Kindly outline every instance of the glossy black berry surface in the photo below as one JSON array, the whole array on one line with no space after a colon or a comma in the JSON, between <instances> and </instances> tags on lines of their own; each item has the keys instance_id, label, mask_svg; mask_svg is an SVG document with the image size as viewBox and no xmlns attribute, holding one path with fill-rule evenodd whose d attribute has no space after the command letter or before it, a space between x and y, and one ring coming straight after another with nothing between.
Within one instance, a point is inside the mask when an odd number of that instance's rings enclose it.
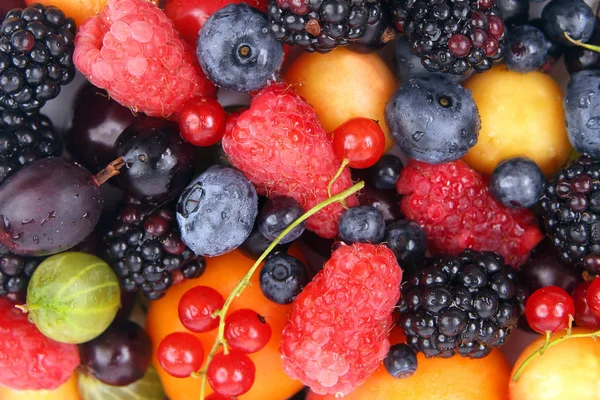
<instances>
[{"instance_id":1,"label":"glossy black berry surface","mask_svg":"<svg viewBox=\"0 0 600 400\"><path fill-rule=\"evenodd\" d=\"M424 230L414 221L399 220L391 223L386 226L383 242L386 246L392 250L396 257L399 264L403 270L408 270L420 267L425 257L427 246L427 236Z\"/></svg>"},{"instance_id":2,"label":"glossy black berry surface","mask_svg":"<svg viewBox=\"0 0 600 400\"><path fill-rule=\"evenodd\" d=\"M303 213L302 209L298 203L293 198L281 196L278 196L267 200L265 204L261 209L257 218L258 229L267 241L272 242L292 223L300 217ZM284 244L292 242L302 235L305 229L305 221L297 226L282 239L280 243Z\"/></svg>"},{"instance_id":3,"label":"glossy black berry surface","mask_svg":"<svg viewBox=\"0 0 600 400\"><path fill-rule=\"evenodd\" d=\"M385 228L385 223L383 213L376 208L371 206L361 206L348 209L342 214L339 220L339 236L341 240L348 244L357 242L377 244L383 240Z\"/></svg>"}]
</instances>

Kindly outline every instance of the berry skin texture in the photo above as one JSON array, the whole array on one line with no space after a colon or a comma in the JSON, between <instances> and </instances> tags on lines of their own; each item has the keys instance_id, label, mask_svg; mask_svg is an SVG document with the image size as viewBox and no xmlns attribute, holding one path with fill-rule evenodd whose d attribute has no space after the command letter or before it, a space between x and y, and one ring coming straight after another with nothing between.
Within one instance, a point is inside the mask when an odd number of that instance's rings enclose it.
<instances>
[{"instance_id":1,"label":"berry skin texture","mask_svg":"<svg viewBox=\"0 0 600 400\"><path fill-rule=\"evenodd\" d=\"M178 307L178 313L181 323L189 330L193 332L207 332L217 328L219 324L219 317L213 317L213 313L222 308L225 301L222 295L213 288L205 286L197 286L185 292L180 301Z\"/></svg>"},{"instance_id":2,"label":"berry skin texture","mask_svg":"<svg viewBox=\"0 0 600 400\"><path fill-rule=\"evenodd\" d=\"M534 71L542 68L550 56L549 52L551 48L552 44L546 37L542 31L531 25L524 25L520 26L510 27L507 39L507 48L505 58L506 63L511 70L522 72Z\"/></svg>"},{"instance_id":3,"label":"berry skin texture","mask_svg":"<svg viewBox=\"0 0 600 400\"><path fill-rule=\"evenodd\" d=\"M483 178L462 161L458 161L437 165L431 165L412 160L404 168L397 183L398 193L402 194L401 207L407 219L417 222L427 232L429 248L433 253L455 255L468 248L480 251L494 251L503 256L507 264L516 267L527 261L530 251L544 238L531 211L510 209L499 204L493 199Z\"/></svg>"},{"instance_id":4,"label":"berry skin texture","mask_svg":"<svg viewBox=\"0 0 600 400\"><path fill-rule=\"evenodd\" d=\"M388 336L392 323L392 311L400 296L399 290L402 274L393 253L383 245L357 244L339 247L319 272L294 301L288 321L283 331L281 349L284 370L289 377L300 380L318 394L336 393L348 394L367 379L378 367L387 354L390 347Z\"/></svg>"},{"instance_id":5,"label":"berry skin texture","mask_svg":"<svg viewBox=\"0 0 600 400\"><path fill-rule=\"evenodd\" d=\"M397 220L386 225L383 241L384 244L393 251L400 266L405 270L414 268L418 266L423 262L427 248L427 235L421 227L415 221Z\"/></svg>"},{"instance_id":6,"label":"berry skin texture","mask_svg":"<svg viewBox=\"0 0 600 400\"><path fill-rule=\"evenodd\" d=\"M33 324L28 321L27 315L16 309L12 303L5 299L0 299L0 355L0 385L19 390L50 390L55 389L67 382L80 362L79 353L76 345L60 343L46 337Z\"/></svg>"},{"instance_id":7,"label":"berry skin texture","mask_svg":"<svg viewBox=\"0 0 600 400\"><path fill-rule=\"evenodd\" d=\"M177 219L180 229L182 241L196 254L211 257L221 255L231 251L240 246L251 233L258 211L258 197L255 188L242 172L234 168L214 165L191 182L182 194L177 204Z\"/></svg>"},{"instance_id":8,"label":"berry skin texture","mask_svg":"<svg viewBox=\"0 0 600 400\"><path fill-rule=\"evenodd\" d=\"M574 318L576 326L595 330L600 329L600 316L598 316L592 312L588 305L587 298L587 293L592 282L586 281L578 284L572 294L575 305L575 313ZM596 285L596 291L598 291L598 285Z\"/></svg>"},{"instance_id":9,"label":"berry skin texture","mask_svg":"<svg viewBox=\"0 0 600 400\"><path fill-rule=\"evenodd\" d=\"M196 98L192 99L185 104L179 116L179 127L181 132L181 136L189 143L195 146L210 146L216 144L222 137L225 131L226 120L227 116L223 108L215 99L202 97L204 98Z\"/></svg>"},{"instance_id":10,"label":"berry skin texture","mask_svg":"<svg viewBox=\"0 0 600 400\"><path fill-rule=\"evenodd\" d=\"M520 208L527 208L531 207L537 203L543 194L546 180L541 170L534 162L527 158L523 157L515 157L501 162L495 169L490 179L489 186L490 192L497 201L507 207Z\"/></svg>"},{"instance_id":11,"label":"berry skin texture","mask_svg":"<svg viewBox=\"0 0 600 400\"><path fill-rule=\"evenodd\" d=\"M600 317L600 278L596 278L592 282L588 288L586 296L586 300L589 308L592 313L598 317Z\"/></svg>"},{"instance_id":12,"label":"berry skin texture","mask_svg":"<svg viewBox=\"0 0 600 400\"><path fill-rule=\"evenodd\" d=\"M232 164L241 170L255 185L259 194L270 197L285 196L294 198L305 211L328 198L327 187L342 163L335 155L328 134L321 126L312 107L284 84L274 84L254 96L250 109L239 116L233 129L225 134L222 142L223 148ZM306 228L325 238L335 238L338 230L338 220L344 209L338 202L327 207L307 220ZM341 175L332 185L331 194L336 194L350 187L352 183L349 169L345 169ZM356 197L352 196L346 199L347 206L351 207L358 204Z\"/></svg>"},{"instance_id":13,"label":"berry skin texture","mask_svg":"<svg viewBox=\"0 0 600 400\"><path fill-rule=\"evenodd\" d=\"M134 111L142 112L150 116L168 117L179 112L190 98L197 96L214 97L215 88L202 73L193 54L193 49L182 40L170 21L163 12L150 2L143 0L110 0L98 16L89 19L79 27L75 41L76 49L74 55L75 66L96 86L105 89L114 100Z\"/></svg>"},{"instance_id":14,"label":"berry skin texture","mask_svg":"<svg viewBox=\"0 0 600 400\"><path fill-rule=\"evenodd\" d=\"M263 294L266 298L275 303L284 305L290 304L309 282L309 276L305 266L296 258L284 253L279 253L268 257L260 272L260 287Z\"/></svg>"},{"instance_id":15,"label":"berry skin texture","mask_svg":"<svg viewBox=\"0 0 600 400\"><path fill-rule=\"evenodd\" d=\"M348 244L359 242L376 244L380 243L383 239L385 231L385 223L383 213L373 206L360 206L351 208L344 212L341 217L339 223L339 235L340 239Z\"/></svg>"},{"instance_id":16,"label":"berry skin texture","mask_svg":"<svg viewBox=\"0 0 600 400\"><path fill-rule=\"evenodd\" d=\"M231 349L239 351L246 354L254 353L260 350L267 344L271 337L271 328L264 318L256 312L250 309L238 309L226 317L224 336L228 345Z\"/></svg>"},{"instance_id":17,"label":"berry skin texture","mask_svg":"<svg viewBox=\"0 0 600 400\"><path fill-rule=\"evenodd\" d=\"M389 100L385 109L385 117L393 137L403 152L408 156L417 160L435 164L456 160L466 154L470 148L476 144L478 135L481 125L478 111L470 91L465 89L441 76L433 75L429 77L420 77L411 79L400 87Z\"/></svg>"},{"instance_id":18,"label":"berry skin texture","mask_svg":"<svg viewBox=\"0 0 600 400\"><path fill-rule=\"evenodd\" d=\"M196 50L198 59L203 70L212 82L225 89L243 92L251 92L261 89L277 79L284 56L283 44L278 41L268 33L266 15L247 4L239 4L231 4L215 12L207 21L199 32Z\"/></svg>"},{"instance_id":19,"label":"berry skin texture","mask_svg":"<svg viewBox=\"0 0 600 400\"><path fill-rule=\"evenodd\" d=\"M531 294L527 301L525 309L525 313L528 323L533 330L543 334L548 331L555 333L568 329L570 319L574 318L575 314L575 306L573 298L565 291L561 288L554 286L550 286L536 290Z\"/></svg>"},{"instance_id":20,"label":"berry skin texture","mask_svg":"<svg viewBox=\"0 0 600 400\"><path fill-rule=\"evenodd\" d=\"M377 122L371 119L359 117L360 118L354 118L344 123L333 132L333 146L336 156L340 159L349 159L349 167L359 169L371 167L381 158L385 151L385 135Z\"/></svg>"},{"instance_id":21,"label":"berry skin texture","mask_svg":"<svg viewBox=\"0 0 600 400\"><path fill-rule=\"evenodd\" d=\"M232 350L227 354L219 353L214 357L209 366L207 373L207 378L210 385L216 392L226 396L238 396L247 392L252 386L255 379L256 367L250 358L246 355L238 351Z\"/></svg>"},{"instance_id":22,"label":"berry skin texture","mask_svg":"<svg viewBox=\"0 0 600 400\"><path fill-rule=\"evenodd\" d=\"M162 368L171 375L178 378L186 378L201 368L204 360L204 349L202 343L198 338L191 334L186 332L176 332L169 335L162 340L157 351L157 358Z\"/></svg>"},{"instance_id":23,"label":"berry skin texture","mask_svg":"<svg viewBox=\"0 0 600 400\"><path fill-rule=\"evenodd\" d=\"M269 242L273 241L291 224L303 214L301 207L293 198L287 197L279 196L267 200L265 204L262 208L258 217L258 228L260 232ZM280 242L282 244L290 243L301 236L305 229L305 222L302 222L286 235Z\"/></svg>"},{"instance_id":24,"label":"berry skin texture","mask_svg":"<svg viewBox=\"0 0 600 400\"><path fill-rule=\"evenodd\" d=\"M409 377L415 373L417 369L417 356L415 350L411 347L403 343L399 343L391 347L383 362L384 365L389 374L396 378L405 378Z\"/></svg>"},{"instance_id":25,"label":"berry skin texture","mask_svg":"<svg viewBox=\"0 0 600 400\"><path fill-rule=\"evenodd\" d=\"M551 40L566 46L572 47L574 44L567 40L563 33L567 33L571 39L578 41L587 42L591 37L593 33L595 24L595 18L594 11L582 0L551 0L542 11L543 30Z\"/></svg>"},{"instance_id":26,"label":"berry skin texture","mask_svg":"<svg viewBox=\"0 0 600 400\"><path fill-rule=\"evenodd\" d=\"M581 153L587 153L592 159L600 159L600 131L598 131L597 126L600 122L596 117L596 110L600 105L600 72L597 70L585 70L573 74L568 84L564 100L564 106L568 137L575 150Z\"/></svg>"},{"instance_id":27,"label":"berry skin texture","mask_svg":"<svg viewBox=\"0 0 600 400\"><path fill-rule=\"evenodd\" d=\"M390 154L384 154L374 165L366 170L367 176L367 183L380 190L395 189L398 178L403 167L403 163L397 156Z\"/></svg>"}]
</instances>

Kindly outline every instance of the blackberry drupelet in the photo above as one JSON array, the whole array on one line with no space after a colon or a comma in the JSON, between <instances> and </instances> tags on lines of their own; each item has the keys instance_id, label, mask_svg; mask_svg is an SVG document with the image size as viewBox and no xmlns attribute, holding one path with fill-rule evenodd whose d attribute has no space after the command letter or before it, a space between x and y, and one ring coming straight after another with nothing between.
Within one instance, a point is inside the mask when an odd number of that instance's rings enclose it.
<instances>
[{"instance_id":1,"label":"blackberry drupelet","mask_svg":"<svg viewBox=\"0 0 600 400\"><path fill-rule=\"evenodd\" d=\"M28 115L7 110L0 110L0 185L8 177L26 164L38 159L55 156L60 156L62 152L62 143L51 122L46 116L39 114Z\"/></svg>"},{"instance_id":2,"label":"blackberry drupelet","mask_svg":"<svg viewBox=\"0 0 600 400\"><path fill-rule=\"evenodd\" d=\"M503 22L494 0L390 0L396 29L405 34L414 53L419 56L424 67L433 72L445 72L461 76L473 69L479 72L490 69L494 63L498 62L503 58L505 29Z\"/></svg>"},{"instance_id":3,"label":"blackberry drupelet","mask_svg":"<svg viewBox=\"0 0 600 400\"><path fill-rule=\"evenodd\" d=\"M342 46L365 39L365 45L369 47L377 47L377 43L390 39L389 30L383 29L382 25L386 22L383 2L375 0L314 0L303 2L288 0L270 0L267 9L270 31L277 39L289 45L297 46L306 51L327 52L337 47ZM375 36L380 37L380 41L376 40Z\"/></svg>"},{"instance_id":4,"label":"blackberry drupelet","mask_svg":"<svg viewBox=\"0 0 600 400\"><path fill-rule=\"evenodd\" d=\"M44 260L44 258L28 257L21 256L10 253L7 253L0 256L0 297L4 297L13 293L25 292L30 279L40 263Z\"/></svg>"},{"instance_id":5,"label":"blackberry drupelet","mask_svg":"<svg viewBox=\"0 0 600 400\"><path fill-rule=\"evenodd\" d=\"M204 258L198 257L181 241L176 223L174 210L166 206L154 208L142 205L136 200L130 197L125 200L125 205L113 228L104 235L105 258L117 274L125 291L132 292L141 289L143 293L148 299L153 300L160 298L173 283L179 279L190 279L198 277L203 273L205 266Z\"/></svg>"},{"instance_id":6,"label":"blackberry drupelet","mask_svg":"<svg viewBox=\"0 0 600 400\"><path fill-rule=\"evenodd\" d=\"M34 4L22 9L12 9L7 15L0 28L0 108L23 111L29 113L39 110L46 102L59 94L61 86L70 82L75 77L75 67L73 61L74 42L76 26L72 18L66 18L61 10L55 7L45 7L39 4Z\"/></svg>"},{"instance_id":7,"label":"blackberry drupelet","mask_svg":"<svg viewBox=\"0 0 600 400\"><path fill-rule=\"evenodd\" d=\"M544 194L540 202L543 211L542 215L547 233L564 261L583 267L592 274L600 274L600 161L594 161L586 155L582 155L571 165L558 172L552 181L548 183Z\"/></svg>"},{"instance_id":8,"label":"blackberry drupelet","mask_svg":"<svg viewBox=\"0 0 600 400\"><path fill-rule=\"evenodd\" d=\"M407 336L407 343L428 357L450 357L458 354L464 357L477 358L485 357L496 347L503 345L516 325L521 312L516 280L516 271L505 265L501 256L492 252L478 252L471 250L465 250L458 257L435 259L410 276L402 288L402 299L398 324L403 328Z\"/></svg>"}]
</instances>

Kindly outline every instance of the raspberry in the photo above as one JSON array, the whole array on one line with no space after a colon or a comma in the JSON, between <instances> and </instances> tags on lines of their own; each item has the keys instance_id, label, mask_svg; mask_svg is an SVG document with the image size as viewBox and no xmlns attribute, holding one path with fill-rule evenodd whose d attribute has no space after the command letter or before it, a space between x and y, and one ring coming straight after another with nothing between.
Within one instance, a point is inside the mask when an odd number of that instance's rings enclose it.
<instances>
[{"instance_id":1,"label":"raspberry","mask_svg":"<svg viewBox=\"0 0 600 400\"><path fill-rule=\"evenodd\" d=\"M461 161L432 165L412 160L402 171L397 184L397 191L404 196L401 201L401 207L407 219L417 221L428 234L429 249L436 254L457 255L464 249L469 248L480 251L494 251L503 256L507 264L517 267L527 260L530 252L543 238L533 214L528 210L512 209L501 205L492 198L482 177Z\"/></svg>"},{"instance_id":2,"label":"raspberry","mask_svg":"<svg viewBox=\"0 0 600 400\"><path fill-rule=\"evenodd\" d=\"M377 245L357 243L350 246L342 246L333 252L331 258L293 302L290 316L283 331L281 349L284 370L290 377L300 380L318 394L335 393L347 394L363 382L377 369L388 352L390 346L388 335L392 322L392 311L400 296L399 290L402 276L402 272L393 253L383 245Z\"/></svg>"},{"instance_id":3,"label":"raspberry","mask_svg":"<svg viewBox=\"0 0 600 400\"><path fill-rule=\"evenodd\" d=\"M327 187L342 163L335 156L330 138L320 124L312 107L285 84L274 84L261 91L253 97L250 109L241 114L235 122L233 129L227 129L222 142L223 148L231 163L243 172L254 184L260 194L270 197L283 196L294 198L305 211L328 198ZM326 238L332 238L337 235L339 218L344 209L338 202L329 206L307 220L307 228ZM352 183L349 169L347 167L332 186L331 194L336 194L350 187ZM358 204L356 197L352 196L346 199L347 206L353 206Z\"/></svg>"},{"instance_id":4,"label":"raspberry","mask_svg":"<svg viewBox=\"0 0 600 400\"><path fill-rule=\"evenodd\" d=\"M47 390L56 389L69 379L80 362L78 346L70 344L58 343L46 337L37 329L35 325L29 322L27 316L13 306L12 302L0 298L0 384L17 390Z\"/></svg>"},{"instance_id":5,"label":"raspberry","mask_svg":"<svg viewBox=\"0 0 600 400\"><path fill-rule=\"evenodd\" d=\"M136 112L139 111L151 116L169 116L180 111L187 100L195 96L213 97L216 89L203 74L194 55L194 50L180 38L172 23L161 10L148 1L142 0L110 0L97 17L91 18L81 25L75 40L76 47L74 57L77 68L95 85L106 90L113 99Z\"/></svg>"}]
</instances>

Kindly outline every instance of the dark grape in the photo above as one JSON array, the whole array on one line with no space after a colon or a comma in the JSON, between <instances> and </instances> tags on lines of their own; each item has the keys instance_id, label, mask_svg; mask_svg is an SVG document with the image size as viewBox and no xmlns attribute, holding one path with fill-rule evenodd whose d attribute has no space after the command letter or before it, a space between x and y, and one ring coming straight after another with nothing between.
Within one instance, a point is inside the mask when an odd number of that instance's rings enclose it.
<instances>
[{"instance_id":1,"label":"dark grape","mask_svg":"<svg viewBox=\"0 0 600 400\"><path fill-rule=\"evenodd\" d=\"M53 254L67 250L78 244L93 231L101 215L103 203L96 177L83 167L57 158L46 158L29 164L7 179L0 187L0 242L15 254L40 256Z\"/></svg>"},{"instance_id":2,"label":"dark grape","mask_svg":"<svg viewBox=\"0 0 600 400\"><path fill-rule=\"evenodd\" d=\"M145 117L140 119L124 130L119 138L115 147L116 156L122 156L128 168L123 169L117 179L120 186L132 195L143 201L161 203L172 199L180 195L183 190L193 178L195 168L196 148L183 140L177 124L162 118Z\"/></svg>"},{"instance_id":3,"label":"dark grape","mask_svg":"<svg viewBox=\"0 0 600 400\"><path fill-rule=\"evenodd\" d=\"M521 267L520 272L521 282L527 286L532 291L549 286L558 286L570 293L574 290L576 285L581 281L581 272L574 268L561 262L559 256L554 248L549 241L544 241L534 250L529 261Z\"/></svg>"},{"instance_id":4,"label":"dark grape","mask_svg":"<svg viewBox=\"0 0 600 400\"><path fill-rule=\"evenodd\" d=\"M116 157L114 153L114 146L122 132L130 125L137 120L136 116L127 108L110 99L105 91L87 82L80 90L74 102L75 106L71 128L68 134L69 147L76 161L80 163L95 173L99 171Z\"/></svg>"},{"instance_id":5,"label":"dark grape","mask_svg":"<svg viewBox=\"0 0 600 400\"><path fill-rule=\"evenodd\" d=\"M128 385L142 378L150 366L152 356L150 339L145 330L135 323L127 320L117 320L100 336L80 346L81 361L83 366L100 381L106 384L116 386L123 386Z\"/></svg>"}]
</instances>

